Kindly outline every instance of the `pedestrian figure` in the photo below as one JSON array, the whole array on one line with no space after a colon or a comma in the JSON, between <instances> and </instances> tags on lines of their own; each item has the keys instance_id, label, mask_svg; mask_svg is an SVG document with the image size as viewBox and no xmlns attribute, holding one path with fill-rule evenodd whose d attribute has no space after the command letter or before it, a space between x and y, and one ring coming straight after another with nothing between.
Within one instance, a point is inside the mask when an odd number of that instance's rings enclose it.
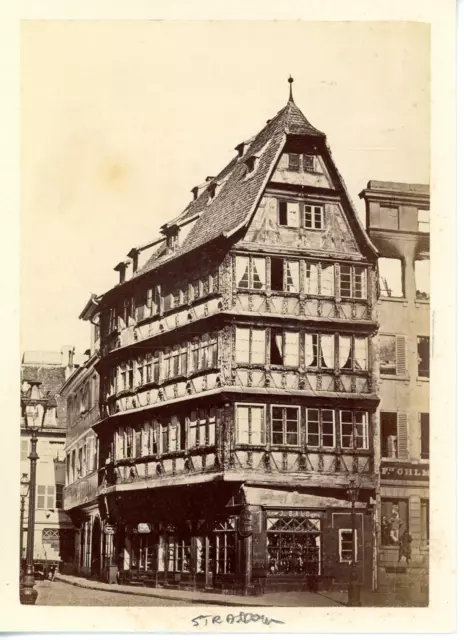
<instances>
[{"instance_id":1,"label":"pedestrian figure","mask_svg":"<svg viewBox=\"0 0 464 640\"><path fill-rule=\"evenodd\" d=\"M408 530L405 530L400 539L399 546L399 556L398 561L400 562L403 556L405 557L407 563L409 563L411 556L411 548L412 536L410 535Z\"/></svg>"}]
</instances>

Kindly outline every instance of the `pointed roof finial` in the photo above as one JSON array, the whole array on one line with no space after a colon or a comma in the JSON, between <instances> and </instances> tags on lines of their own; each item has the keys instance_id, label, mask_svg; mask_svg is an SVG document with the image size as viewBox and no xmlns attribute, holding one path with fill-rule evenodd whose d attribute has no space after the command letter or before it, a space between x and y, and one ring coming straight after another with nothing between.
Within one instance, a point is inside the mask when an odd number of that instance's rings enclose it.
<instances>
[{"instance_id":1,"label":"pointed roof finial","mask_svg":"<svg viewBox=\"0 0 464 640\"><path fill-rule=\"evenodd\" d=\"M292 84L294 81L294 80L290 74L288 81L290 86L289 91L289 102L293 102L292 85Z\"/></svg>"}]
</instances>

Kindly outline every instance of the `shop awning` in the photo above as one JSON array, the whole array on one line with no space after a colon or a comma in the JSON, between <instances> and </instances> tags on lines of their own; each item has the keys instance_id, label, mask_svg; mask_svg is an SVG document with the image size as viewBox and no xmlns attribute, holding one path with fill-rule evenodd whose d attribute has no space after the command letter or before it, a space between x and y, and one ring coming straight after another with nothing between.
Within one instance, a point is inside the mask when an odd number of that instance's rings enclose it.
<instances>
[{"instance_id":1,"label":"shop awning","mask_svg":"<svg viewBox=\"0 0 464 640\"><path fill-rule=\"evenodd\" d=\"M321 509L332 508L339 508L346 509L351 508L351 502L347 499L339 499L331 497L316 495L306 492L280 490L257 487L252 487L244 486L243 489L245 495L246 503L251 505L274 508L286 507L291 508ZM357 502L355 506L359 509L363 509L367 506L365 502Z\"/></svg>"}]
</instances>

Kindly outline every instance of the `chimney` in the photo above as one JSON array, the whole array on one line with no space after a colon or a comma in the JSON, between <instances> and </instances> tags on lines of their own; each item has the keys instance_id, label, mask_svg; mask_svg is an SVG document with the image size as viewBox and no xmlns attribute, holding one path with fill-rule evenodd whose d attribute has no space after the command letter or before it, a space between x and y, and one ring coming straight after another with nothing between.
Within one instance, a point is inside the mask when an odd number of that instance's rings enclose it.
<instances>
[{"instance_id":1,"label":"chimney","mask_svg":"<svg viewBox=\"0 0 464 640\"><path fill-rule=\"evenodd\" d=\"M138 269L138 262L140 251L140 250L136 248L132 248L128 254L127 253L128 257L132 259L132 275L134 276L136 273Z\"/></svg>"},{"instance_id":2,"label":"chimney","mask_svg":"<svg viewBox=\"0 0 464 640\"><path fill-rule=\"evenodd\" d=\"M64 345L61 350L62 360L62 364L65 366L72 368L73 366L73 360L75 352L75 348L73 346L69 345Z\"/></svg>"},{"instance_id":3,"label":"chimney","mask_svg":"<svg viewBox=\"0 0 464 640\"><path fill-rule=\"evenodd\" d=\"M119 272L119 284L121 284L125 282L126 278L126 274L127 266L131 263L128 261L123 261L119 263L114 268L115 271Z\"/></svg>"},{"instance_id":4,"label":"chimney","mask_svg":"<svg viewBox=\"0 0 464 640\"><path fill-rule=\"evenodd\" d=\"M196 200L198 197L199 188L200 187L196 186L195 187L191 189L191 191L193 194L193 200Z\"/></svg>"}]
</instances>

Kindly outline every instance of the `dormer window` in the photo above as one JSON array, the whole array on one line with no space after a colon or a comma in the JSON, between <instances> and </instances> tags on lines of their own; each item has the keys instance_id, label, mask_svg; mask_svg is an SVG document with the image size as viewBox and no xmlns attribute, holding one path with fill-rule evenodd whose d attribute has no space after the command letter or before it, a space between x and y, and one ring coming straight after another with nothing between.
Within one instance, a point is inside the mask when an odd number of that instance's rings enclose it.
<instances>
[{"instance_id":1,"label":"dormer window","mask_svg":"<svg viewBox=\"0 0 464 640\"><path fill-rule=\"evenodd\" d=\"M211 182L211 183L208 187L209 201L213 200L216 194L217 188L217 183L215 182Z\"/></svg>"},{"instance_id":2,"label":"dormer window","mask_svg":"<svg viewBox=\"0 0 464 640\"><path fill-rule=\"evenodd\" d=\"M245 163L247 170L247 175L251 174L255 169L256 167L257 157L253 155L252 154L245 162Z\"/></svg>"}]
</instances>

